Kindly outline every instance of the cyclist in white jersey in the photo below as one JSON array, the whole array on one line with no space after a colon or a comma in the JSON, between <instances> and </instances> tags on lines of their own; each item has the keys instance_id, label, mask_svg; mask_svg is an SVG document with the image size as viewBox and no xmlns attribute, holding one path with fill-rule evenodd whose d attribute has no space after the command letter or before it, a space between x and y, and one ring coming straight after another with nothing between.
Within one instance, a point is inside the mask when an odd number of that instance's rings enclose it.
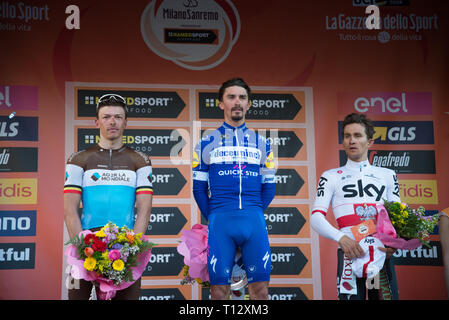
<instances>
[{"instance_id":1,"label":"cyclist in white jersey","mask_svg":"<svg viewBox=\"0 0 449 320\"><path fill-rule=\"evenodd\" d=\"M365 279L361 278L356 280L357 294L350 295L341 293L340 286L341 274L352 259L359 258L364 255L363 250L350 231L351 227L359 224L363 221L372 220L376 221L377 215L376 204L382 204L384 199L391 201L400 201L399 186L395 172L389 169L373 166L368 162L368 150L373 144L374 128L370 120L363 115L353 113L347 116L343 123L343 146L348 158L346 165L342 167L325 171L318 182L317 195L312 209L311 224L312 228L322 236L334 240L339 244L338 255L337 286L340 299L365 299L366 294ZM379 248L388 255L384 267L390 284L389 293L393 298L397 298L394 270L390 264L389 258L395 251L391 248ZM338 225L338 229L331 225L326 219L328 208L331 202L332 210ZM370 299L379 297L379 291L367 292Z\"/></svg>"}]
</instances>

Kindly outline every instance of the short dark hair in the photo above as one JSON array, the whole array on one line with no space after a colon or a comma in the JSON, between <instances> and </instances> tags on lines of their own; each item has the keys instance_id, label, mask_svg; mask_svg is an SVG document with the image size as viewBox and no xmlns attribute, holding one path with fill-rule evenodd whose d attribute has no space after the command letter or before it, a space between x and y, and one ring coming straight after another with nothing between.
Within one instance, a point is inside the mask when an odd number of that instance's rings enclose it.
<instances>
[{"instance_id":1,"label":"short dark hair","mask_svg":"<svg viewBox=\"0 0 449 320\"><path fill-rule=\"evenodd\" d=\"M241 78L236 77L238 78L233 78L224 82L221 86L218 93L218 97L219 101L223 101L223 96L226 89L227 88L233 86L237 86L242 87L246 90L248 97L250 100L251 90L247 83Z\"/></svg>"},{"instance_id":2,"label":"short dark hair","mask_svg":"<svg viewBox=\"0 0 449 320\"><path fill-rule=\"evenodd\" d=\"M107 94L99 98L96 109L96 116L98 120L98 118L100 109L105 106L119 106L123 108L125 113L125 118L127 118L127 106L125 98L117 94Z\"/></svg>"},{"instance_id":3,"label":"short dark hair","mask_svg":"<svg viewBox=\"0 0 449 320\"><path fill-rule=\"evenodd\" d=\"M365 132L367 136L368 139L372 139L374 135L375 131L372 121L363 114L354 113L350 113L352 114L347 115L344 120L342 124L342 135L344 138L344 132L345 126L349 125L350 124L357 123L364 126L365 128Z\"/></svg>"}]
</instances>

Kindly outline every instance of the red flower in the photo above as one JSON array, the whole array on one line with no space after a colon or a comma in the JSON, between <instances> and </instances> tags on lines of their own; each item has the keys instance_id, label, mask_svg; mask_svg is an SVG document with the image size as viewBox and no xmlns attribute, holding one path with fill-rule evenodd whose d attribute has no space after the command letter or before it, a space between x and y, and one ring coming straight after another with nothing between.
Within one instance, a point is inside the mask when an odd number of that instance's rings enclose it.
<instances>
[{"instance_id":1,"label":"red flower","mask_svg":"<svg viewBox=\"0 0 449 320\"><path fill-rule=\"evenodd\" d=\"M97 240L99 239L93 234L87 234L85 238L84 239L85 244L87 245L91 245Z\"/></svg>"},{"instance_id":2,"label":"red flower","mask_svg":"<svg viewBox=\"0 0 449 320\"><path fill-rule=\"evenodd\" d=\"M94 242L92 246L92 248L96 251L104 252L106 250L107 246L107 244L106 243L101 241L101 240L97 238Z\"/></svg>"}]
</instances>

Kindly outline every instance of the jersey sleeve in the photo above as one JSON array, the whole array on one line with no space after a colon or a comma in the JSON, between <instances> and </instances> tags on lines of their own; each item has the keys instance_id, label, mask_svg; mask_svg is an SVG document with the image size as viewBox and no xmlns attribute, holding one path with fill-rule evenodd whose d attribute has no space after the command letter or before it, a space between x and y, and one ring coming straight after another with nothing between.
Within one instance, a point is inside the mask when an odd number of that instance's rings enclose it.
<instances>
[{"instance_id":1,"label":"jersey sleeve","mask_svg":"<svg viewBox=\"0 0 449 320\"><path fill-rule=\"evenodd\" d=\"M312 208L312 213L310 222L312 227L316 232L322 236L337 242L345 234L333 226L327 221L326 217L330 203L334 194L335 184L329 172L326 172L320 177L317 188L317 192L314 204Z\"/></svg>"},{"instance_id":2,"label":"jersey sleeve","mask_svg":"<svg viewBox=\"0 0 449 320\"><path fill-rule=\"evenodd\" d=\"M204 147L207 141L201 140L197 145L194 150L192 158L192 165L193 187L193 192L194 198L203 216L207 219L209 212L209 163L208 156L207 152L204 152Z\"/></svg>"},{"instance_id":3,"label":"jersey sleeve","mask_svg":"<svg viewBox=\"0 0 449 320\"><path fill-rule=\"evenodd\" d=\"M312 209L312 215L316 213L320 213L324 216L326 216L330 204L335 190L335 184L331 175L329 172L324 172L320 178L318 182L316 197Z\"/></svg>"},{"instance_id":4,"label":"jersey sleeve","mask_svg":"<svg viewBox=\"0 0 449 320\"><path fill-rule=\"evenodd\" d=\"M387 171L386 176L387 174L386 180L387 178L387 195L387 200L390 201L394 201L401 202L400 198L399 185L397 177L394 171L390 169L386 169Z\"/></svg>"},{"instance_id":5,"label":"jersey sleeve","mask_svg":"<svg viewBox=\"0 0 449 320\"><path fill-rule=\"evenodd\" d=\"M261 181L262 185L261 192L262 207L264 211L269 205L273 199L275 195L275 163L274 154L271 145L268 140L265 140L264 152L264 156L261 160Z\"/></svg>"},{"instance_id":6,"label":"jersey sleeve","mask_svg":"<svg viewBox=\"0 0 449 320\"><path fill-rule=\"evenodd\" d=\"M83 179L84 171L83 167L82 158L80 155L80 151L71 155L67 161L65 169L65 174L64 193L73 193L82 194Z\"/></svg>"},{"instance_id":7,"label":"jersey sleeve","mask_svg":"<svg viewBox=\"0 0 449 320\"><path fill-rule=\"evenodd\" d=\"M153 179L151 162L148 156L140 152L135 151L139 154L138 155L136 163L136 195L143 194L153 194L153 188L152 179Z\"/></svg>"}]
</instances>

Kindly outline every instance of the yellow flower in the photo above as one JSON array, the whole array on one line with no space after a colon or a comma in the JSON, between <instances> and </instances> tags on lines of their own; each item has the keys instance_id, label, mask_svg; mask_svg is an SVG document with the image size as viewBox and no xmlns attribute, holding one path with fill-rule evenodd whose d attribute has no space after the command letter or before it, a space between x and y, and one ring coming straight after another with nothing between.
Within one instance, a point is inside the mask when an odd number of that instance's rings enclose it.
<instances>
[{"instance_id":1,"label":"yellow flower","mask_svg":"<svg viewBox=\"0 0 449 320\"><path fill-rule=\"evenodd\" d=\"M106 234L105 234L103 229L100 230L94 234L98 237L101 238L107 237L106 236Z\"/></svg>"},{"instance_id":2,"label":"yellow flower","mask_svg":"<svg viewBox=\"0 0 449 320\"><path fill-rule=\"evenodd\" d=\"M406 207L406 205L402 203L400 203L400 205L401 211L405 209Z\"/></svg>"},{"instance_id":3,"label":"yellow flower","mask_svg":"<svg viewBox=\"0 0 449 320\"><path fill-rule=\"evenodd\" d=\"M135 241L136 245L140 246L142 243L141 236L142 238L143 233L139 233L135 235Z\"/></svg>"},{"instance_id":4,"label":"yellow flower","mask_svg":"<svg viewBox=\"0 0 449 320\"><path fill-rule=\"evenodd\" d=\"M109 251L107 250L106 250L102 253L102 257L105 261L105 263L109 263L110 261L108 255L109 255Z\"/></svg>"},{"instance_id":5,"label":"yellow flower","mask_svg":"<svg viewBox=\"0 0 449 320\"><path fill-rule=\"evenodd\" d=\"M200 284L201 286L202 282L201 278L195 278L195 281L199 284Z\"/></svg>"},{"instance_id":6,"label":"yellow flower","mask_svg":"<svg viewBox=\"0 0 449 320\"><path fill-rule=\"evenodd\" d=\"M94 269L96 265L96 259L92 257L89 257L85 259L84 264L84 268L89 271L95 270Z\"/></svg>"},{"instance_id":7,"label":"yellow flower","mask_svg":"<svg viewBox=\"0 0 449 320\"><path fill-rule=\"evenodd\" d=\"M121 271L124 267L124 262L120 259L118 259L114 261L112 267L113 265L113 269L117 271Z\"/></svg>"},{"instance_id":8,"label":"yellow flower","mask_svg":"<svg viewBox=\"0 0 449 320\"><path fill-rule=\"evenodd\" d=\"M189 277L189 271L188 273L189 267L190 266L184 265L183 270L183 276L187 277L188 275Z\"/></svg>"},{"instance_id":9,"label":"yellow flower","mask_svg":"<svg viewBox=\"0 0 449 320\"><path fill-rule=\"evenodd\" d=\"M117 241L120 243L127 242L126 234L120 233L117 236Z\"/></svg>"}]
</instances>

